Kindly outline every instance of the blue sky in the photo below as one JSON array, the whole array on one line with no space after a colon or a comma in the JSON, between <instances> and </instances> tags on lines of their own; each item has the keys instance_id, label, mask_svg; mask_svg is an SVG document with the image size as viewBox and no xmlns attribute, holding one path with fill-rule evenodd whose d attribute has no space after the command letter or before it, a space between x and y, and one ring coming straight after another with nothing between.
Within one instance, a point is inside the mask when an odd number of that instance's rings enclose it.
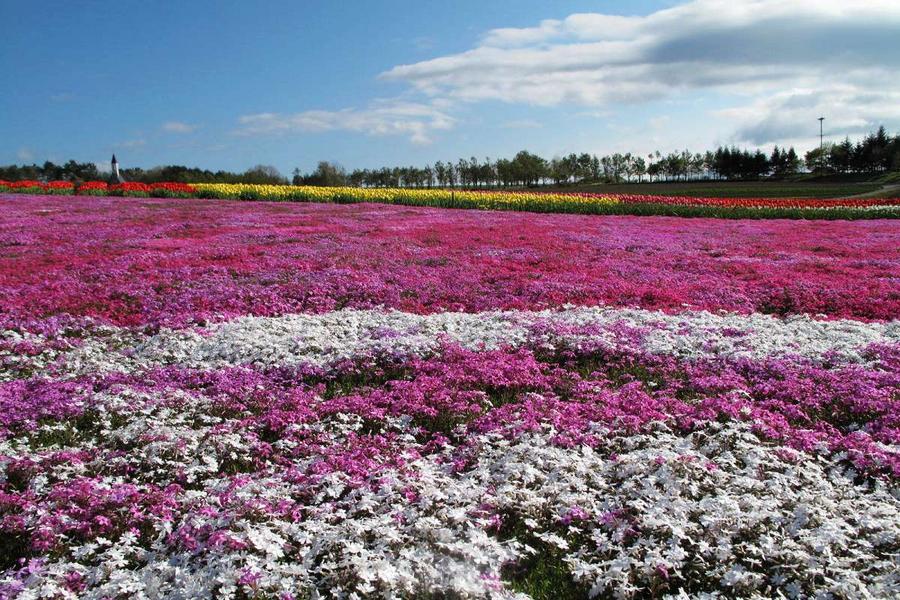
<instances>
[{"instance_id":1,"label":"blue sky","mask_svg":"<svg viewBox=\"0 0 900 600\"><path fill-rule=\"evenodd\" d=\"M900 131L900 3L891 1L767 0L696 0L689 2L404 1L282 2L35 2L0 0L6 28L0 42L0 61L7 84L0 98L0 163L76 160L106 162L113 151L125 167L175 164L241 170L262 162L288 173L295 167L310 171L319 159L334 160L350 168L424 163L466 156L509 156L524 147L549 157L561 153L701 149L718 143L814 145L820 113L832 137L855 136L880 123Z\"/></svg>"}]
</instances>

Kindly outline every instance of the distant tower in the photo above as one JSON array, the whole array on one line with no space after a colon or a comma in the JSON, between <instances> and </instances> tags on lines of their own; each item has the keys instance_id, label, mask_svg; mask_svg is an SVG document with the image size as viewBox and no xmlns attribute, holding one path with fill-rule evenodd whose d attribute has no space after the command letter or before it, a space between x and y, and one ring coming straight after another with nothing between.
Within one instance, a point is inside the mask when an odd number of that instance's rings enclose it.
<instances>
[{"instance_id":1,"label":"distant tower","mask_svg":"<svg viewBox=\"0 0 900 600\"><path fill-rule=\"evenodd\" d=\"M125 181L120 174L119 169L118 162L115 155L113 154L111 162L111 169L112 173L110 178L112 183L122 183Z\"/></svg>"}]
</instances>

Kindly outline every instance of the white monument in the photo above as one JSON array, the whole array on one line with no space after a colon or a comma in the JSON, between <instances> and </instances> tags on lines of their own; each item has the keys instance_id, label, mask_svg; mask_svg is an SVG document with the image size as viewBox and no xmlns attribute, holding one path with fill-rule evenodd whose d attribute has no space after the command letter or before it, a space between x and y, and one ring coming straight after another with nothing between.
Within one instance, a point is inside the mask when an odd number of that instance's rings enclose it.
<instances>
[{"instance_id":1,"label":"white monument","mask_svg":"<svg viewBox=\"0 0 900 600\"><path fill-rule=\"evenodd\" d=\"M118 162L115 155L113 154L111 162L111 168L112 172L110 177L111 183L122 183L126 180L120 175L119 169Z\"/></svg>"}]
</instances>

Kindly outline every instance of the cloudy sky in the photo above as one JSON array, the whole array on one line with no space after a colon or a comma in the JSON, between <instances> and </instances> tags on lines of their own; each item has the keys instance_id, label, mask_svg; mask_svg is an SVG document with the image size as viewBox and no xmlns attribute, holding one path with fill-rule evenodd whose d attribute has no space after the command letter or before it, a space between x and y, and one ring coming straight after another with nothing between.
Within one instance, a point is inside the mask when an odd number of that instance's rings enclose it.
<instances>
[{"instance_id":1,"label":"cloudy sky","mask_svg":"<svg viewBox=\"0 0 900 600\"><path fill-rule=\"evenodd\" d=\"M900 0L697 0L686 2L632 2L515 0L204 2L32 2L0 0L6 26L0 45L5 94L0 95L0 163L77 160L105 162L113 151L124 165L188 164L209 168L244 169L257 163L273 164L287 174L295 167L310 171L319 159L335 160L350 168L423 163L465 156L509 156L523 148L548 156L572 152L702 150L722 143L751 146L794 145L804 150L818 143L818 116L824 116L829 139L854 138L882 124L894 132L900 131Z\"/></svg>"}]
</instances>

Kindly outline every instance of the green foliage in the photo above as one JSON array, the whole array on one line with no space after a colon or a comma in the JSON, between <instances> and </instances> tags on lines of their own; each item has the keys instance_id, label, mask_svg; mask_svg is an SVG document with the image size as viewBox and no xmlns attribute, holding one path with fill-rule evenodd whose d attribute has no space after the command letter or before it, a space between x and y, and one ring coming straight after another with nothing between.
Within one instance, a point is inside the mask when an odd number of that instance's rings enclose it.
<instances>
[{"instance_id":1,"label":"green foliage","mask_svg":"<svg viewBox=\"0 0 900 600\"><path fill-rule=\"evenodd\" d=\"M294 170L293 185L308 185L334 187L339 187L348 185L348 177L344 168L339 165L331 163L327 161L320 161L315 171L304 176L300 175L299 169Z\"/></svg>"},{"instance_id":2,"label":"green foliage","mask_svg":"<svg viewBox=\"0 0 900 600\"><path fill-rule=\"evenodd\" d=\"M258 165L245 171L241 177L241 183L264 185L268 184L273 185L278 185L287 184L288 180L273 166L267 165Z\"/></svg>"},{"instance_id":3,"label":"green foliage","mask_svg":"<svg viewBox=\"0 0 900 600\"><path fill-rule=\"evenodd\" d=\"M150 194L146 192L130 190L121 190L111 189L105 194L91 194L94 195L103 195L123 197L140 198L146 198L150 196Z\"/></svg>"},{"instance_id":4,"label":"green foliage","mask_svg":"<svg viewBox=\"0 0 900 600\"><path fill-rule=\"evenodd\" d=\"M578 585L574 580L567 566L562 561L557 554L546 550L541 552L515 571L509 582L509 587L516 592L526 594L535 600L582 600L589 598L589 590L584 586Z\"/></svg>"},{"instance_id":5,"label":"green foliage","mask_svg":"<svg viewBox=\"0 0 900 600\"><path fill-rule=\"evenodd\" d=\"M103 179L94 163L80 163L74 160L70 160L62 166L49 161L40 166L35 164L18 166L16 165L0 166L0 180L16 181L22 180L58 181L63 180L76 182L79 181L89 181Z\"/></svg>"}]
</instances>

